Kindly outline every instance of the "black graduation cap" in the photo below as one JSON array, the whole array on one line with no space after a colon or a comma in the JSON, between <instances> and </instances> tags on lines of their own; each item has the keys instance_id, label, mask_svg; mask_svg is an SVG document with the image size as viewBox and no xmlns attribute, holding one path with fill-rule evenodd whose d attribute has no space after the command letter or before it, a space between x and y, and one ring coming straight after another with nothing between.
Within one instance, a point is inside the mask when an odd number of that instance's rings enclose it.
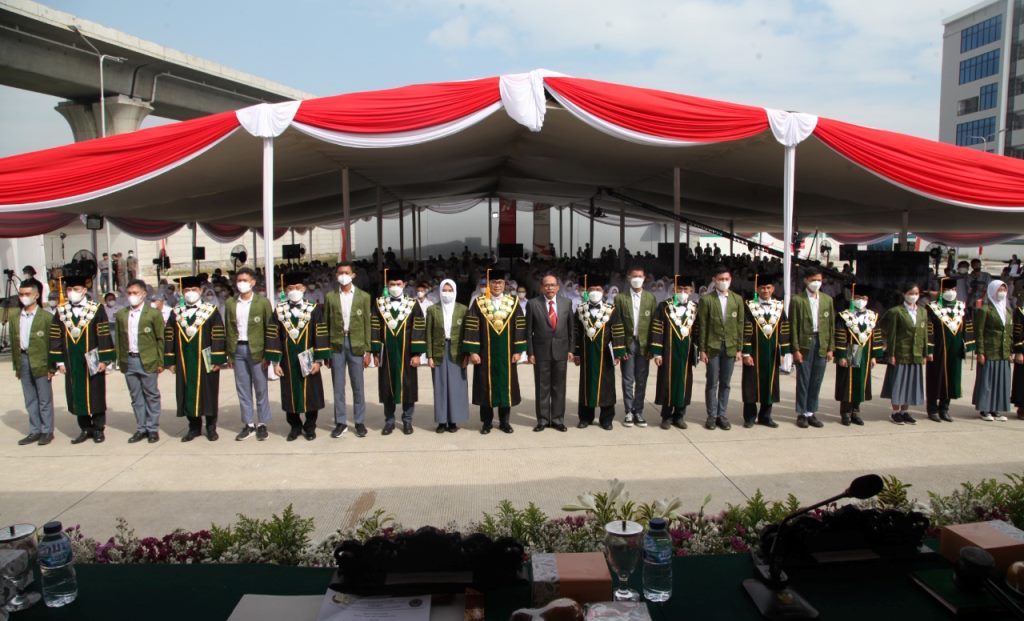
<instances>
[{"instance_id":1,"label":"black graduation cap","mask_svg":"<svg viewBox=\"0 0 1024 621\"><path fill-rule=\"evenodd\" d=\"M957 280L949 277L944 277L940 280L939 287L940 291L949 289L953 289L957 288Z\"/></svg>"},{"instance_id":2,"label":"black graduation cap","mask_svg":"<svg viewBox=\"0 0 1024 621\"><path fill-rule=\"evenodd\" d=\"M91 287L91 278L84 275L69 275L64 277L63 278L63 283L65 288L80 286L88 288Z\"/></svg>"},{"instance_id":3,"label":"black graduation cap","mask_svg":"<svg viewBox=\"0 0 1024 621\"><path fill-rule=\"evenodd\" d=\"M404 272L399 268L388 268L386 271L386 278L385 283L398 280L398 281L406 282L406 276Z\"/></svg>"},{"instance_id":4,"label":"black graduation cap","mask_svg":"<svg viewBox=\"0 0 1024 621\"><path fill-rule=\"evenodd\" d=\"M182 289L191 288L200 288L202 285L202 280L197 276L185 276L179 278L179 285Z\"/></svg>"},{"instance_id":5,"label":"black graduation cap","mask_svg":"<svg viewBox=\"0 0 1024 621\"><path fill-rule=\"evenodd\" d=\"M675 276L674 281L674 287L683 286L687 286L695 290L695 283L697 279L693 274L681 274Z\"/></svg>"},{"instance_id":6,"label":"black graduation cap","mask_svg":"<svg viewBox=\"0 0 1024 621\"><path fill-rule=\"evenodd\" d=\"M301 284L304 285L309 278L310 274L307 272L290 272L285 274L284 274L282 279L284 287Z\"/></svg>"}]
</instances>

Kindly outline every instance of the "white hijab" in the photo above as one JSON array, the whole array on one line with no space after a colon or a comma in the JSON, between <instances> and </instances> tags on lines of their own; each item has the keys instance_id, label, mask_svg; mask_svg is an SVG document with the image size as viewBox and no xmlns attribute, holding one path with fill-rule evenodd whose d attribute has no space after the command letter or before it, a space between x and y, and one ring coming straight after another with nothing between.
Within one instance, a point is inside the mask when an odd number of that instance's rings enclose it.
<instances>
[{"instance_id":1,"label":"white hijab","mask_svg":"<svg viewBox=\"0 0 1024 621\"><path fill-rule=\"evenodd\" d=\"M990 303L994 306L998 313L1003 324L1006 325L1006 297L1002 300L997 300L996 295L1000 287L1007 286L1002 280L993 280L988 284L987 297Z\"/></svg>"},{"instance_id":2,"label":"white hijab","mask_svg":"<svg viewBox=\"0 0 1024 621\"><path fill-rule=\"evenodd\" d=\"M442 298L441 302L445 337L450 339L455 303L454 297L451 303L445 303ZM444 279L441 283L438 289L439 296L446 285L450 285L452 289L453 294L457 295L457 287L454 281L450 279Z\"/></svg>"}]
</instances>

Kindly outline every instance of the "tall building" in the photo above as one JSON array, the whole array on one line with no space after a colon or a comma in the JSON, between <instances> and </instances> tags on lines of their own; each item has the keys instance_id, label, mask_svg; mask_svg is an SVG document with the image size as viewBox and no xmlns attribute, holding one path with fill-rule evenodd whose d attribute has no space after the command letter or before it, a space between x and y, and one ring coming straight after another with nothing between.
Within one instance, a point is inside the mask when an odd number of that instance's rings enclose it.
<instances>
[{"instance_id":1,"label":"tall building","mask_svg":"<svg viewBox=\"0 0 1024 621\"><path fill-rule=\"evenodd\" d=\"M1021 23L1024 19L1024 0L987 0L944 20L939 137L941 141L1024 159L1024 64L1021 41Z\"/></svg>"}]
</instances>

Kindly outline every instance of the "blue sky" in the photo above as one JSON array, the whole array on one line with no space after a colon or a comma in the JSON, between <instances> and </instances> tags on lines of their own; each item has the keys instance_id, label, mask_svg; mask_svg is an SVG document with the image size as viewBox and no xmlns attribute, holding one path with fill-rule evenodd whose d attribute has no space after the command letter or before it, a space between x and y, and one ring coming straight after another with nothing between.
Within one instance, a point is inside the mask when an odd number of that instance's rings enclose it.
<instances>
[{"instance_id":1,"label":"blue sky","mask_svg":"<svg viewBox=\"0 0 1024 621\"><path fill-rule=\"evenodd\" d=\"M814 113L932 138L937 136L942 19L976 3L971 0L663 0L604 2L595 0L365 1L294 0L287 2L196 0L125 2L118 0L49 0L43 4L154 42L319 95L389 87L410 83L464 79L543 67L574 75L655 87L708 97ZM57 99L0 87L0 156L71 142L70 130L53 108Z\"/></svg>"}]
</instances>

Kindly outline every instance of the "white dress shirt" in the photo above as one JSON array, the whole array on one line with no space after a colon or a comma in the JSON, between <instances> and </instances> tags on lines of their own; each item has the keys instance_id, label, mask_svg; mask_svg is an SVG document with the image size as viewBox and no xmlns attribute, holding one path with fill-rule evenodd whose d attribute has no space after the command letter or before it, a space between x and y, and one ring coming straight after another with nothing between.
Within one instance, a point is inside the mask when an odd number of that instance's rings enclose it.
<instances>
[{"instance_id":1,"label":"white dress shirt","mask_svg":"<svg viewBox=\"0 0 1024 621\"><path fill-rule=\"evenodd\" d=\"M38 304L31 313L29 313L23 310L20 317L20 324L19 322L20 331L19 335L20 339L20 346L21 350L28 350L31 334L31 330L35 315L39 309Z\"/></svg>"},{"instance_id":2,"label":"white dress shirt","mask_svg":"<svg viewBox=\"0 0 1024 621\"><path fill-rule=\"evenodd\" d=\"M719 292L718 297L721 307L722 319L724 324L726 321L727 307L729 296L727 291L725 292Z\"/></svg>"},{"instance_id":3,"label":"white dress shirt","mask_svg":"<svg viewBox=\"0 0 1024 621\"><path fill-rule=\"evenodd\" d=\"M640 322L639 317L641 302L641 298L642 292L632 291L631 289L631 295L633 311L633 319L634 323L633 330L633 334L634 338L638 338L639 330L639 324Z\"/></svg>"},{"instance_id":4,"label":"white dress shirt","mask_svg":"<svg viewBox=\"0 0 1024 621\"><path fill-rule=\"evenodd\" d=\"M819 332L819 328L818 324L820 299L819 295L808 292L808 298L811 310L812 328L812 332L816 334Z\"/></svg>"},{"instance_id":5,"label":"white dress shirt","mask_svg":"<svg viewBox=\"0 0 1024 621\"><path fill-rule=\"evenodd\" d=\"M140 308L129 308L128 319L128 352L137 354L139 353L138 342L138 337L139 323L141 316L142 309Z\"/></svg>"},{"instance_id":6,"label":"white dress shirt","mask_svg":"<svg viewBox=\"0 0 1024 621\"><path fill-rule=\"evenodd\" d=\"M917 306L916 304L912 306L904 303L904 305L910 317L912 323L916 328L917 316Z\"/></svg>"},{"instance_id":7,"label":"white dress shirt","mask_svg":"<svg viewBox=\"0 0 1024 621\"><path fill-rule=\"evenodd\" d=\"M237 299L236 312L236 320L238 336L238 341L248 341L248 320L252 304L256 294L252 294L248 300L244 300L240 295Z\"/></svg>"},{"instance_id":8,"label":"white dress shirt","mask_svg":"<svg viewBox=\"0 0 1024 621\"><path fill-rule=\"evenodd\" d=\"M343 322L343 330L345 334L348 334L351 314L351 311L354 298L355 287L353 284L348 292L339 289L339 297Z\"/></svg>"}]
</instances>

